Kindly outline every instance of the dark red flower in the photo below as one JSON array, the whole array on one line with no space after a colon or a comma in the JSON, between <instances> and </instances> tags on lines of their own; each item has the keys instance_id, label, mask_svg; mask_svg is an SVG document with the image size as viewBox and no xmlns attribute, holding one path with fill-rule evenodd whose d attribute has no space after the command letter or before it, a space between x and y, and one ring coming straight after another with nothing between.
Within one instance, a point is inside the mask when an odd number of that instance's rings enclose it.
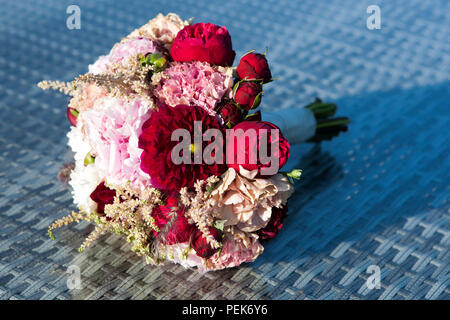
<instances>
[{"instance_id":1,"label":"dark red flower","mask_svg":"<svg viewBox=\"0 0 450 320\"><path fill-rule=\"evenodd\" d=\"M171 55L174 61L201 61L216 65L225 66L231 66L235 57L235 53L232 48L231 38L226 28L208 23L198 23L185 27L179 31L171 46Z\"/></svg>"},{"instance_id":2,"label":"dark red flower","mask_svg":"<svg viewBox=\"0 0 450 320\"><path fill-rule=\"evenodd\" d=\"M104 182L101 182L96 188L90 195L90 197L93 201L97 203L97 213L100 214L104 214L104 211L105 205L109 204L113 204L115 195L116 195L116 191L106 186Z\"/></svg>"},{"instance_id":3,"label":"dark red flower","mask_svg":"<svg viewBox=\"0 0 450 320\"><path fill-rule=\"evenodd\" d=\"M227 146L226 155L228 167L234 168L238 172L240 164L245 169L251 171L259 168L258 176L274 175L284 166L288 159L290 151L290 147L288 142L281 132L278 127L271 123L262 121L243 121L233 127L232 131L227 135L227 139L234 139L234 143L227 141ZM262 158L261 156L270 157L272 161L277 161L277 163L273 163L267 159ZM278 141L278 154L274 148ZM267 170L261 171L262 168L270 168L269 172ZM264 133L267 139L261 138ZM278 130L278 132L274 131L272 136L272 130Z\"/></svg>"},{"instance_id":4,"label":"dark red flower","mask_svg":"<svg viewBox=\"0 0 450 320\"><path fill-rule=\"evenodd\" d=\"M215 249L210 246L206 239L201 231L197 229L192 235L190 242L191 247L195 250L197 255L204 258L208 258L215 254L219 249ZM209 233L216 241L221 242L222 240L222 232L214 227L208 227Z\"/></svg>"},{"instance_id":5,"label":"dark red flower","mask_svg":"<svg viewBox=\"0 0 450 320\"><path fill-rule=\"evenodd\" d=\"M225 124L229 124L232 126L236 125L241 120L242 116L241 110L237 107L231 103L227 103L221 108L219 113L222 118L223 119Z\"/></svg>"},{"instance_id":6,"label":"dark red flower","mask_svg":"<svg viewBox=\"0 0 450 320\"><path fill-rule=\"evenodd\" d=\"M194 121L201 122L201 131L202 133L211 128L223 130L217 119L213 116L209 115L204 109L194 106L179 105L175 107L170 107L165 105L161 105L158 111L152 113L151 117L143 124L142 132L139 138L139 148L144 150L141 156L141 169L150 175L152 185L169 193L176 193L183 187L192 187L197 180L203 180L212 175L220 175L226 171L226 165L214 163L210 164L206 164L204 160L198 164L195 163L194 152L190 152L191 163L189 164L182 162L176 165L172 158L172 151L180 142L171 140L172 132L177 129L185 129L190 133L192 148L194 141ZM205 141L202 146L202 151L211 142ZM182 151L179 156L183 156Z\"/></svg>"},{"instance_id":7,"label":"dark red flower","mask_svg":"<svg viewBox=\"0 0 450 320\"><path fill-rule=\"evenodd\" d=\"M161 238L163 243L170 245L177 243L185 242L189 240L190 236L195 229L194 225L188 223L188 221L184 214L184 208L179 203L178 198L174 197L168 197L165 205L161 205L156 208L152 214L156 225L159 228L160 232L165 231L164 239L161 237L158 232L154 231L154 236ZM164 230L168 222L172 222L169 230Z\"/></svg>"},{"instance_id":8,"label":"dark red flower","mask_svg":"<svg viewBox=\"0 0 450 320\"><path fill-rule=\"evenodd\" d=\"M286 205L281 208L272 207L272 213L271 218L265 228L263 228L257 231L260 240L267 240L271 239L276 236L276 235L282 227L283 225L283 221L287 215L288 208L287 205Z\"/></svg>"},{"instance_id":9,"label":"dark red flower","mask_svg":"<svg viewBox=\"0 0 450 320\"><path fill-rule=\"evenodd\" d=\"M249 53L242 57L236 70L238 75L242 79L246 78L248 80L257 80L255 79L261 80L265 83L269 82L272 77L270 69L265 55L257 53Z\"/></svg>"},{"instance_id":10,"label":"dark red flower","mask_svg":"<svg viewBox=\"0 0 450 320\"><path fill-rule=\"evenodd\" d=\"M243 109L249 110L258 107L260 103L261 99L262 87L259 83L253 82L244 82L240 83L235 93L234 99Z\"/></svg>"},{"instance_id":11,"label":"dark red flower","mask_svg":"<svg viewBox=\"0 0 450 320\"><path fill-rule=\"evenodd\" d=\"M76 126L77 125L77 121L78 111L76 109L69 107L67 107L67 109L66 114L69 121L72 126Z\"/></svg>"}]
</instances>

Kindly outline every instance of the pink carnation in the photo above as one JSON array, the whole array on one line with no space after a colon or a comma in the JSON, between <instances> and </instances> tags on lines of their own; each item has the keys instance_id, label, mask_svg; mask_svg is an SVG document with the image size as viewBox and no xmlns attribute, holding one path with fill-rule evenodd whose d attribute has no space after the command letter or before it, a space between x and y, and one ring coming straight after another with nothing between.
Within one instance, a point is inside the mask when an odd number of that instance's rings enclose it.
<instances>
[{"instance_id":1,"label":"pink carnation","mask_svg":"<svg viewBox=\"0 0 450 320\"><path fill-rule=\"evenodd\" d=\"M112 97L105 97L96 103L94 108L85 111L80 114L79 118L82 130L86 139L92 148L91 154L95 157L95 166L98 170L101 177L106 179L108 183L120 185L125 185L129 180L132 186L142 188L150 186L149 176L140 170L140 157L143 150L138 148L138 138L141 133L142 124L150 117L151 112L151 108L149 104L146 100L137 98L129 101L125 101Z\"/></svg>"},{"instance_id":2,"label":"pink carnation","mask_svg":"<svg viewBox=\"0 0 450 320\"><path fill-rule=\"evenodd\" d=\"M139 54L144 54L152 53L161 52L160 48L156 42L150 39L144 38L134 38L136 39L131 39L126 42L117 43L111 50L108 55L100 56L97 61L93 64L89 66L89 73L97 74L101 74L106 71L108 71L109 67L114 64L127 63L129 58L133 56L137 56Z\"/></svg>"},{"instance_id":3,"label":"pink carnation","mask_svg":"<svg viewBox=\"0 0 450 320\"><path fill-rule=\"evenodd\" d=\"M233 236L229 236L223 243L223 247L219 256L218 252L209 259L214 263L213 269L217 270L221 269L234 267L247 262L252 262L262 253L264 249L256 237L253 236L253 234L247 234L246 239L233 238Z\"/></svg>"},{"instance_id":4,"label":"pink carnation","mask_svg":"<svg viewBox=\"0 0 450 320\"><path fill-rule=\"evenodd\" d=\"M233 81L231 68L214 67L205 62L194 61L185 63L179 62L173 62L163 73L160 84L155 88L154 93L157 98L168 105L173 107L177 105L185 105L198 106L204 108L210 115L215 115L214 109L224 96L230 98L231 96Z\"/></svg>"},{"instance_id":5,"label":"pink carnation","mask_svg":"<svg viewBox=\"0 0 450 320\"><path fill-rule=\"evenodd\" d=\"M170 261L183 265L186 268L191 268L196 267L198 271L203 274L209 271L239 266L241 263L252 262L265 250L258 240L258 236L251 233L247 233L237 232L239 233L234 235L228 234L224 241L222 249L209 258L206 264L204 259L198 256L192 248L189 248L188 242L183 243L179 243L166 247L167 252L166 253Z\"/></svg>"}]
</instances>

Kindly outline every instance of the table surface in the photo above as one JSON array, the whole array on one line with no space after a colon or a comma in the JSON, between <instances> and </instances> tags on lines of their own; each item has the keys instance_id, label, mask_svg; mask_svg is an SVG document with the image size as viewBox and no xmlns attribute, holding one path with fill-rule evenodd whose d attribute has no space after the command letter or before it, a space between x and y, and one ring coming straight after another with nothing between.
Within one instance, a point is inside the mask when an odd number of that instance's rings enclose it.
<instances>
[{"instance_id":1,"label":"table surface","mask_svg":"<svg viewBox=\"0 0 450 320\"><path fill-rule=\"evenodd\" d=\"M73 2L64 0L2 1L0 17L0 299L363 299L450 299L450 265L450 146L449 142L450 98L450 1L401 0L397 1L356 0L342 1L294 0L205 1L193 0L165 1L163 6L153 1L76 1L81 9L81 30L68 30L66 8ZM127 242L115 235L105 235L91 248L80 254L76 250L93 226L83 223L55 231L56 241L50 240L46 234L49 224L74 209L69 188L57 181L57 174L63 163L70 161L66 136L69 126L65 114L68 98L61 94L41 91L35 84L44 79L69 81L76 75L87 71L87 66L133 29L143 24L158 13L176 12L184 18L195 17L195 21L227 25L238 57L249 50L268 51L273 74L280 79L267 86L262 108L266 110L306 105L316 96L339 103L339 114L352 118L349 131L331 142L294 147L289 166L303 168L304 174L289 205L289 216L279 236L265 246L265 252L253 263L236 268L201 275L177 265L150 268L131 252ZM366 27L367 7L375 3L381 7L381 30L370 30ZM81 270L81 289L68 290L68 267L75 265ZM377 275L371 270L380 270L379 288L366 285Z\"/></svg>"}]
</instances>

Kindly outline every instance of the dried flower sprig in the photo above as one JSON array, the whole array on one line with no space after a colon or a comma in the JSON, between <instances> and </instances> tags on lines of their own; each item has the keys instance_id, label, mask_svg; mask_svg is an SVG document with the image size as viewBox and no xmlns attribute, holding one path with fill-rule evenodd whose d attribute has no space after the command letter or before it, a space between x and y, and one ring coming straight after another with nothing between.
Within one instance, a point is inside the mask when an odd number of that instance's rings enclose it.
<instances>
[{"instance_id":1,"label":"dried flower sprig","mask_svg":"<svg viewBox=\"0 0 450 320\"><path fill-rule=\"evenodd\" d=\"M106 225L99 224L101 225L96 225L94 229L85 240L79 248L78 250L80 253L84 251L87 247L89 247L104 234L110 230L110 228Z\"/></svg>"},{"instance_id":2,"label":"dried flower sprig","mask_svg":"<svg viewBox=\"0 0 450 320\"><path fill-rule=\"evenodd\" d=\"M208 227L214 226L217 216L212 209L214 205L214 201L210 197L211 192L220 180L220 178L216 176L211 176L204 180L199 180L194 184L195 192L190 192L185 188L181 188L180 193L182 202L187 208L185 215L188 219L189 224L194 222L212 248L220 248L221 244L211 235Z\"/></svg>"},{"instance_id":3,"label":"dried flower sprig","mask_svg":"<svg viewBox=\"0 0 450 320\"><path fill-rule=\"evenodd\" d=\"M122 75L101 74L101 75L87 73L76 78L75 77L74 83L78 84L83 83L94 83L98 86L105 88L109 92L116 96L127 96L130 92L130 88L125 84L125 80Z\"/></svg>"},{"instance_id":4,"label":"dried flower sprig","mask_svg":"<svg viewBox=\"0 0 450 320\"><path fill-rule=\"evenodd\" d=\"M55 240L55 238L52 231L56 229L61 227L66 226L72 223L77 222L77 223L84 220L86 221L90 221L93 219L86 214L85 214L73 211L70 215L64 217L57 220L51 225L50 225L48 229L48 233L49 237L53 240Z\"/></svg>"},{"instance_id":5,"label":"dried flower sprig","mask_svg":"<svg viewBox=\"0 0 450 320\"><path fill-rule=\"evenodd\" d=\"M126 235L128 240L132 245L132 250L139 255L149 256L157 253L151 252L150 247L153 238L152 231L160 232L159 228L156 226L155 221L151 214L156 205L162 204L162 195L159 190L152 188L148 188L141 192L131 189L128 184L125 188L113 185L106 185L110 188L116 190L116 195L113 204L105 205L105 216L100 218L101 222L117 233Z\"/></svg>"},{"instance_id":6,"label":"dried flower sprig","mask_svg":"<svg viewBox=\"0 0 450 320\"><path fill-rule=\"evenodd\" d=\"M73 96L75 95L76 87L75 87L73 82L65 82L59 81L43 80L45 81L41 81L36 85L40 88L44 90L48 90L51 89L59 91L67 95Z\"/></svg>"}]
</instances>

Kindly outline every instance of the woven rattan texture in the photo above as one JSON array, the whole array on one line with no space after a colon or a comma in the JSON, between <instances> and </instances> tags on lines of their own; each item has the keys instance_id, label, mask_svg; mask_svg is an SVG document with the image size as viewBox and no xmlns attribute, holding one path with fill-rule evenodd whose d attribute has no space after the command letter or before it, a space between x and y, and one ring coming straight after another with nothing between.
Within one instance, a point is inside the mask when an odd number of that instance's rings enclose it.
<instances>
[{"instance_id":1,"label":"woven rattan texture","mask_svg":"<svg viewBox=\"0 0 450 320\"><path fill-rule=\"evenodd\" d=\"M81 8L81 30L68 30L66 9L73 1L57 0L3 0L0 8L0 299L184 299L450 299L450 265L450 158L449 130L450 72L450 3L446 1L401 0L397 1L284 0L218 1L185 0L179 1L75 1ZM307 104L317 95L339 103L339 114L351 116L350 131L335 140L318 146L306 145L293 148L289 166L304 169L304 174L289 205L289 216L279 236L266 245L264 254L255 262L238 268L201 275L176 265L147 267L130 251L127 243L115 235L106 235L93 247L80 254L76 250L93 226L84 224L55 231L56 241L50 240L46 233L48 224L74 210L69 189L55 178L62 164L70 160L65 135L69 127L65 117L66 96L41 91L34 85L42 79L67 80L85 71L98 55L106 53L117 40L161 11L179 13L183 18L196 17L196 21L207 21L228 26L238 57L251 48L263 52L267 46L273 74L280 79L267 86L263 103L265 110ZM366 7L377 3L381 9L381 30L366 29ZM81 289L68 290L66 269L73 264L81 270ZM372 274L366 271L373 265L379 267L381 275L380 287L370 289L366 282Z\"/></svg>"}]
</instances>

